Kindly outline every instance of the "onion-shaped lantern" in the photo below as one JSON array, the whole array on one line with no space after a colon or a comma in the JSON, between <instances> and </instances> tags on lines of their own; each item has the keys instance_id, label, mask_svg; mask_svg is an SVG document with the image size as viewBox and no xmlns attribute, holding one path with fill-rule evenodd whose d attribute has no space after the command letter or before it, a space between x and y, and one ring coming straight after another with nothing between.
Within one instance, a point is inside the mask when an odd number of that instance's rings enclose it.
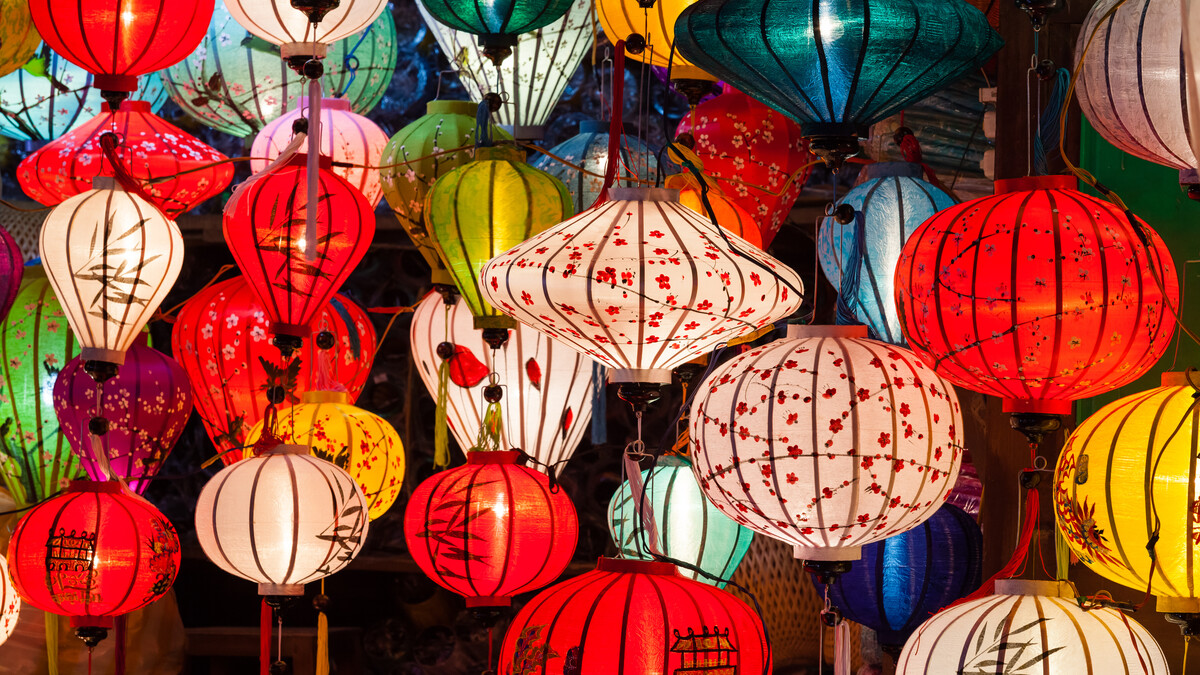
<instances>
[{"instance_id":1,"label":"onion-shaped lantern","mask_svg":"<svg viewBox=\"0 0 1200 675\"><path fill-rule=\"evenodd\" d=\"M641 472L642 491L636 490L628 480L622 483L608 504L608 525L610 534L623 557L652 560L655 552L696 566L719 581L687 568L678 570L682 576L723 588L746 554L753 539L753 532L725 516L704 496L691 470L691 462L684 457L669 456L659 459L655 467ZM652 513L656 538L645 529L642 512Z\"/></svg>"},{"instance_id":2,"label":"onion-shaped lantern","mask_svg":"<svg viewBox=\"0 0 1200 675\"><path fill-rule=\"evenodd\" d=\"M533 165L557 178L563 182L572 198L575 213L580 213L595 204L604 186L604 176L608 167L609 133L609 123L586 120L580 123L578 134L554 147L546 154L536 159ZM659 172L656 152L635 137L629 136L621 140L619 152L620 156L615 185L635 188L636 183L629 179L654 180ZM581 168L566 165L563 160Z\"/></svg>"},{"instance_id":3,"label":"onion-shaped lantern","mask_svg":"<svg viewBox=\"0 0 1200 675\"><path fill-rule=\"evenodd\" d=\"M709 190L704 196L698 188L685 188L680 191L679 199L680 203L703 217L715 217L718 224L759 249L763 248L759 226L755 219L732 199L714 190ZM707 208L704 203L705 197L709 203ZM713 211L710 216L709 207Z\"/></svg>"},{"instance_id":4,"label":"onion-shaped lantern","mask_svg":"<svg viewBox=\"0 0 1200 675\"><path fill-rule=\"evenodd\" d=\"M15 526L8 548L8 562L13 584L26 602L47 612L69 616L78 636L92 646L105 637L114 617L139 609L161 598L173 585L180 566L180 541L170 521L145 499L130 493L118 482L74 481L64 493L44 501L26 513Z\"/></svg>"},{"instance_id":5,"label":"onion-shaped lantern","mask_svg":"<svg viewBox=\"0 0 1200 675\"><path fill-rule=\"evenodd\" d=\"M250 33L272 44L280 46L282 58L323 58L327 56L328 46L363 30L388 9L387 0L342 0L333 3L326 0L224 0L230 15Z\"/></svg>"},{"instance_id":6,"label":"onion-shaped lantern","mask_svg":"<svg viewBox=\"0 0 1200 675\"><path fill-rule=\"evenodd\" d=\"M635 34L641 37L640 51L629 51L628 56L649 65L664 68L670 67L670 77L676 89L685 95L693 106L699 102L702 96L710 92L715 78L675 49L675 27L680 14L698 0L658 0L651 5L639 4L639 0L596 0L597 16L605 34L613 45L620 40L630 41L630 36Z\"/></svg>"},{"instance_id":7,"label":"onion-shaped lantern","mask_svg":"<svg viewBox=\"0 0 1200 675\"><path fill-rule=\"evenodd\" d=\"M841 209L821 222L817 243L819 261L825 276L840 294L839 302L851 309L857 321L868 326L873 337L888 343L906 346L896 310L894 283L896 265L905 242L925 221L941 210L956 204L952 197L921 178L923 170L920 164L896 162L882 162L869 165L862 172L862 181L835 203Z\"/></svg>"},{"instance_id":8,"label":"onion-shaped lantern","mask_svg":"<svg viewBox=\"0 0 1200 675\"><path fill-rule=\"evenodd\" d=\"M35 53L42 39L34 27L27 0L3 0L0 4L0 15L3 19L0 29L0 78L24 66ZM6 634L0 626L0 634Z\"/></svg>"},{"instance_id":9,"label":"onion-shaped lantern","mask_svg":"<svg viewBox=\"0 0 1200 675\"><path fill-rule=\"evenodd\" d=\"M743 602L727 592L680 576L674 565L662 562L601 558L595 570L548 588L528 602L510 623L500 654L500 672L539 675L574 673L578 675L637 675L645 673L738 673L750 675L771 672L771 654L760 617Z\"/></svg>"},{"instance_id":10,"label":"onion-shaped lantern","mask_svg":"<svg viewBox=\"0 0 1200 675\"><path fill-rule=\"evenodd\" d=\"M510 56L518 42L518 36L547 26L562 18L571 7L573 0L502 0L498 2L490 0L420 0L421 4L433 18L451 28L479 36L479 43L482 53L497 65Z\"/></svg>"},{"instance_id":11,"label":"onion-shaped lantern","mask_svg":"<svg viewBox=\"0 0 1200 675\"><path fill-rule=\"evenodd\" d=\"M856 136L866 136L866 127L933 93L982 65L1004 43L981 11L964 2L947 3L942 0L916 0L899 5L889 0L853 0L835 3L773 3L768 0L700 0L682 12L676 26L676 45L681 55L713 75L793 118L811 142L811 150L835 167L858 148Z\"/></svg>"},{"instance_id":12,"label":"onion-shaped lantern","mask_svg":"<svg viewBox=\"0 0 1200 675\"><path fill-rule=\"evenodd\" d=\"M1039 672L1060 675L1089 675L1093 673L1164 675L1170 672L1164 654L1152 635L1139 623L1115 609L1104 607L1082 609L1072 586L1065 582L1008 579L996 581L996 594L947 608L924 623L907 642L895 668L898 675L924 675L928 673L981 672Z\"/></svg>"},{"instance_id":13,"label":"onion-shaped lantern","mask_svg":"<svg viewBox=\"0 0 1200 675\"><path fill-rule=\"evenodd\" d=\"M305 446L281 445L261 454L226 467L210 479L199 495L195 515L196 533L204 553L214 564L230 574L257 583L259 595L282 596L303 595L304 584L332 575L347 565L359 553L368 532L367 502L351 475L330 462L309 455Z\"/></svg>"},{"instance_id":14,"label":"onion-shaped lantern","mask_svg":"<svg viewBox=\"0 0 1200 675\"><path fill-rule=\"evenodd\" d=\"M808 561L858 560L862 546L910 530L934 514L954 484L962 457L960 407L953 387L906 349L867 339L865 326L792 326L788 337L745 353L717 367L700 386L690 412L693 468L705 493L722 512L747 527L794 545L796 557Z\"/></svg>"},{"instance_id":15,"label":"onion-shaped lantern","mask_svg":"<svg viewBox=\"0 0 1200 675\"><path fill-rule=\"evenodd\" d=\"M22 604L20 596L16 591L12 583L8 568L7 560L0 555L0 644L6 642L16 628L20 613Z\"/></svg>"},{"instance_id":16,"label":"onion-shaped lantern","mask_svg":"<svg viewBox=\"0 0 1200 675\"><path fill-rule=\"evenodd\" d=\"M286 403L299 403L304 392L343 384L353 401L363 389L376 354L376 336L367 313L344 296L335 296L319 310L311 325L316 336L288 360L282 359L268 332L270 325L263 307L242 276L207 286L184 304L177 315L172 335L176 358L191 380L197 412L224 463L231 464L248 454L248 432L263 419L268 402L266 392L272 386L283 386L287 393Z\"/></svg>"},{"instance_id":17,"label":"onion-shaped lantern","mask_svg":"<svg viewBox=\"0 0 1200 675\"><path fill-rule=\"evenodd\" d=\"M28 156L17 166L17 179L26 194L45 206L55 205L74 195L90 190L93 177L113 175L113 167L105 157L99 138L107 132L117 133L122 140L115 153L134 177L144 182L146 195L169 217L174 218L224 190L233 178L233 167L227 163L213 165L227 159L223 154L151 112L150 102L123 101L119 110L114 112L106 102L102 113L78 128L49 143ZM154 179L170 177L160 182Z\"/></svg>"},{"instance_id":18,"label":"onion-shaped lantern","mask_svg":"<svg viewBox=\"0 0 1200 675\"><path fill-rule=\"evenodd\" d=\"M421 570L438 584L466 598L467 607L509 607L512 596L541 588L559 577L572 558L578 538L578 522L573 503L561 489L552 490L546 475L515 464L521 453L514 451L469 452L467 465L437 473L416 487L406 506L404 528L407 548Z\"/></svg>"}]
</instances>

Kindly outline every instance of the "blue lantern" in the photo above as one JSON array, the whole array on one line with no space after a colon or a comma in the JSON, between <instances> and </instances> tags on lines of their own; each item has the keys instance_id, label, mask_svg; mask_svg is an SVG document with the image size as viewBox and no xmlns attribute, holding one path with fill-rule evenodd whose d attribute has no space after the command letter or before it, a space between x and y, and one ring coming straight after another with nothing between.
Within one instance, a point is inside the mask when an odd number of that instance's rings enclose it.
<instances>
[{"instance_id":1,"label":"blue lantern","mask_svg":"<svg viewBox=\"0 0 1200 675\"><path fill-rule=\"evenodd\" d=\"M603 187L604 179L593 174L603 176L608 167L609 135L609 123L586 120L580 123L579 134L552 148L549 153L554 156L543 155L533 162L534 166L560 179L567 187L573 200L576 214L593 205ZM638 184L624 179L635 178L654 180L658 170L657 156L653 150L632 135L625 135L620 145L620 165L617 176L617 186L637 188ZM590 173L585 173L565 164L555 157L580 167Z\"/></svg>"},{"instance_id":2,"label":"blue lantern","mask_svg":"<svg viewBox=\"0 0 1200 675\"><path fill-rule=\"evenodd\" d=\"M894 271L905 241L920 225L937 212L954 204L955 200L945 192L920 178L922 165L905 162L885 162L868 165L863 171L866 179L849 191L837 204L853 207L853 218L843 223L838 214L823 219L818 236L818 254L822 270L832 285L839 290L839 323L865 323L874 338L901 346L905 345L894 301Z\"/></svg>"}]
</instances>

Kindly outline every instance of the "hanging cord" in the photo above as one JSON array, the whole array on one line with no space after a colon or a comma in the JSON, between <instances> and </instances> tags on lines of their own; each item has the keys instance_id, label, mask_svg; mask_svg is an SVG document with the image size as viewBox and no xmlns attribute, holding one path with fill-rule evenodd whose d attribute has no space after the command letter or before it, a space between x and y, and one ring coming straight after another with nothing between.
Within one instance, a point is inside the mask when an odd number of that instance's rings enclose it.
<instances>
[{"instance_id":1,"label":"hanging cord","mask_svg":"<svg viewBox=\"0 0 1200 675\"><path fill-rule=\"evenodd\" d=\"M314 78L309 81L309 94L308 99L309 107L307 141L306 193L304 243L304 252L306 263L313 264L318 257L317 244L317 221L320 208L320 160L321 114L322 91L319 78Z\"/></svg>"},{"instance_id":2,"label":"hanging cord","mask_svg":"<svg viewBox=\"0 0 1200 675\"><path fill-rule=\"evenodd\" d=\"M987 579L976 591L953 603L949 607L955 606L994 594L996 580L1018 577L1026 564L1033 533L1038 521L1040 501L1037 485L1040 481L1039 470L1035 468L1022 470L1020 483L1025 492L1025 500L1024 519L1012 557L998 572Z\"/></svg>"},{"instance_id":3,"label":"hanging cord","mask_svg":"<svg viewBox=\"0 0 1200 675\"><path fill-rule=\"evenodd\" d=\"M375 25L373 22L360 36L349 52L347 52L343 59L343 69L351 74L345 85L337 95L338 98L345 96L356 78L360 62L356 55L356 51L366 38L372 34ZM439 87L440 85L440 74L439 76Z\"/></svg>"},{"instance_id":4,"label":"hanging cord","mask_svg":"<svg viewBox=\"0 0 1200 675\"><path fill-rule=\"evenodd\" d=\"M861 269L865 262L865 217L862 211L854 209L854 231L848 256L848 263L842 267L838 294L836 302L836 324L841 325L858 325L862 324L857 314L859 304L858 299L861 282Z\"/></svg>"},{"instance_id":5,"label":"hanging cord","mask_svg":"<svg viewBox=\"0 0 1200 675\"><path fill-rule=\"evenodd\" d=\"M454 355L455 345L449 341L450 312L451 304L444 304L445 313L443 323L446 330L445 340L437 346L437 354L442 359L438 369L438 384L436 401L435 424L435 441L434 464L435 468L440 469L449 468L451 460L448 448L448 393L450 382L450 362Z\"/></svg>"},{"instance_id":6,"label":"hanging cord","mask_svg":"<svg viewBox=\"0 0 1200 675\"><path fill-rule=\"evenodd\" d=\"M47 611L44 614L44 632L46 644L48 675L59 675L59 619L58 615Z\"/></svg>"},{"instance_id":7,"label":"hanging cord","mask_svg":"<svg viewBox=\"0 0 1200 675\"><path fill-rule=\"evenodd\" d=\"M494 143L491 120L491 111L488 101L484 100L478 104L476 115L475 141L474 146L476 149L482 147L492 147Z\"/></svg>"},{"instance_id":8,"label":"hanging cord","mask_svg":"<svg viewBox=\"0 0 1200 675\"><path fill-rule=\"evenodd\" d=\"M112 167L114 180L124 191L135 194L150 203L157 205L158 201L144 190L140 182L130 172L118 155L117 150L121 144L120 137L112 132L104 132L99 139L99 144L105 157Z\"/></svg>"},{"instance_id":9,"label":"hanging cord","mask_svg":"<svg viewBox=\"0 0 1200 675\"><path fill-rule=\"evenodd\" d=\"M260 632L259 649L260 675L270 675L270 641L272 629L272 610L265 597L260 600Z\"/></svg>"},{"instance_id":10,"label":"hanging cord","mask_svg":"<svg viewBox=\"0 0 1200 675\"><path fill-rule=\"evenodd\" d=\"M606 368L598 362L593 362L592 369L592 415L590 432L592 445L602 445L608 443L607 426L607 383Z\"/></svg>"},{"instance_id":11,"label":"hanging cord","mask_svg":"<svg viewBox=\"0 0 1200 675\"><path fill-rule=\"evenodd\" d=\"M1064 105L1070 81L1070 71L1061 67L1056 69L1054 76L1054 84L1045 107L1041 113L1039 123L1039 131L1033 141L1033 175L1045 175L1049 173L1048 164L1047 147L1053 147L1054 141L1059 134L1060 111Z\"/></svg>"},{"instance_id":12,"label":"hanging cord","mask_svg":"<svg viewBox=\"0 0 1200 675\"><path fill-rule=\"evenodd\" d=\"M609 191L614 182L617 171L623 125L625 49L625 40L618 40L614 48L615 52L612 79L612 113L610 117L610 123L608 145L608 157L603 186L592 206L606 202L609 198Z\"/></svg>"}]
</instances>

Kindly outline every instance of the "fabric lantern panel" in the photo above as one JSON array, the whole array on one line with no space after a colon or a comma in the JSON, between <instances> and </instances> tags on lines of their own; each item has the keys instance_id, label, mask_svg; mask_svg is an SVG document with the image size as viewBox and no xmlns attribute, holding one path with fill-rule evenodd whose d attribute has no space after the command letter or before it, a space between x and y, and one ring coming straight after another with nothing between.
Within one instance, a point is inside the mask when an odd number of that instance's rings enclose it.
<instances>
[{"instance_id":1,"label":"fabric lantern panel","mask_svg":"<svg viewBox=\"0 0 1200 675\"><path fill-rule=\"evenodd\" d=\"M308 14L294 6L290 0L225 0L225 5L231 17L253 35L280 47L284 60L294 55L325 57L328 45L345 39L367 28L383 13L389 11L387 0L343 0L337 3L313 3L322 10L318 21L313 21Z\"/></svg>"},{"instance_id":2,"label":"fabric lantern panel","mask_svg":"<svg viewBox=\"0 0 1200 675\"><path fill-rule=\"evenodd\" d=\"M604 176L608 167L609 123L586 120L580 123L578 134L554 147L546 154L540 156L533 162L534 166L550 174L564 183L573 201L575 213L580 213L595 204L604 186ZM616 175L616 185L631 187L637 185L630 179L655 180L658 173L657 153L634 136L626 136L621 139L619 168ZM556 157L576 165L579 169L567 165Z\"/></svg>"},{"instance_id":3,"label":"fabric lantern panel","mask_svg":"<svg viewBox=\"0 0 1200 675\"><path fill-rule=\"evenodd\" d=\"M704 217L710 217L708 208L712 208L712 215L722 227L760 249L763 248L761 235L758 224L737 202L714 190L710 190L703 197L699 189L689 188L680 190L679 200L682 205ZM706 198L708 202L708 207L703 203Z\"/></svg>"},{"instance_id":4,"label":"fabric lantern panel","mask_svg":"<svg viewBox=\"0 0 1200 675\"><path fill-rule=\"evenodd\" d=\"M0 321L7 317L19 292L24 275L23 254L14 237L4 228L0 226Z\"/></svg>"},{"instance_id":5,"label":"fabric lantern panel","mask_svg":"<svg viewBox=\"0 0 1200 675\"><path fill-rule=\"evenodd\" d=\"M33 24L28 0L1 0L0 5L0 17L4 18L0 26L0 77L7 75L25 65L34 55L42 39ZM0 634L6 634L0 626Z\"/></svg>"},{"instance_id":6,"label":"fabric lantern panel","mask_svg":"<svg viewBox=\"0 0 1200 675\"><path fill-rule=\"evenodd\" d=\"M21 598L14 587L9 574L7 560L0 555L0 645L7 641L12 634L16 627L20 613L22 604Z\"/></svg>"},{"instance_id":7,"label":"fabric lantern panel","mask_svg":"<svg viewBox=\"0 0 1200 675\"><path fill-rule=\"evenodd\" d=\"M479 44L483 55L495 63L500 63L512 55L512 50L518 43L518 36L547 26L562 18L572 6L573 0L506 0L499 2L488 0L418 0L423 9L437 21L453 29L479 36Z\"/></svg>"},{"instance_id":8,"label":"fabric lantern panel","mask_svg":"<svg viewBox=\"0 0 1200 675\"><path fill-rule=\"evenodd\" d=\"M599 21L610 43L615 44L620 40L626 40L635 33L645 38L646 44L645 50L639 54L629 53L628 57L651 65L665 68L669 66L671 79L699 79L712 81L716 79L686 58L675 47L675 27L680 14L687 8L695 4L697 0L659 0L648 8L639 5L637 0L596 0L596 10Z\"/></svg>"}]
</instances>

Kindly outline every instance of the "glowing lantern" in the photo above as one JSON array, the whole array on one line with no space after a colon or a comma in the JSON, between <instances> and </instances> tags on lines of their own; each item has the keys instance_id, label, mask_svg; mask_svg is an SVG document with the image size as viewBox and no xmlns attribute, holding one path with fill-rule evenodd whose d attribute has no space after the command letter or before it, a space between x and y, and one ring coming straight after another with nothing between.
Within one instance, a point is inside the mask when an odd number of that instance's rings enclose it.
<instances>
[{"instance_id":1,"label":"glowing lantern","mask_svg":"<svg viewBox=\"0 0 1200 675\"><path fill-rule=\"evenodd\" d=\"M320 128L321 154L330 156L335 165L348 164L353 166L334 166L332 170L362 192L373 209L382 197L378 168L388 137L374 122L352 111L350 102L344 99L326 99L321 102L321 121ZM256 173L262 170L283 151L292 139L292 124L308 114L306 99L301 99L301 106L270 122L256 137L251 152L251 170Z\"/></svg>"},{"instance_id":2,"label":"glowing lantern","mask_svg":"<svg viewBox=\"0 0 1200 675\"><path fill-rule=\"evenodd\" d=\"M609 191L611 200L551 228L492 260L482 271L484 299L514 318L588 355L612 369L610 376L613 382L669 383L671 369L712 350L715 346L754 331L792 313L800 304L801 279L791 269L733 235L723 235L711 221L679 204L674 189L616 188Z\"/></svg>"},{"instance_id":3,"label":"glowing lantern","mask_svg":"<svg viewBox=\"0 0 1200 675\"><path fill-rule=\"evenodd\" d=\"M518 36L547 26L562 18L571 7L573 0L506 0L502 3L488 0L420 0L420 4L437 21L456 30L478 35L482 53L497 65L513 53L513 49L518 43Z\"/></svg>"},{"instance_id":4,"label":"glowing lantern","mask_svg":"<svg viewBox=\"0 0 1200 675\"><path fill-rule=\"evenodd\" d=\"M96 188L66 199L48 214L39 238L39 250L48 278L82 347L80 356L85 362L85 369L99 381L116 374L116 367L125 361L123 356L173 286L183 263L183 241L177 225L146 200L119 187L112 178L95 178Z\"/></svg>"},{"instance_id":5,"label":"glowing lantern","mask_svg":"<svg viewBox=\"0 0 1200 675\"><path fill-rule=\"evenodd\" d=\"M143 493L161 467L183 430L192 411L191 387L182 368L169 357L145 345L133 345L126 356L126 362L118 374L99 387L85 372L83 358L77 357L66 364L54 384L54 407L63 431L90 479L100 481L116 478L124 479L135 493ZM94 418L102 418L101 433L94 433L90 424Z\"/></svg>"},{"instance_id":6,"label":"glowing lantern","mask_svg":"<svg viewBox=\"0 0 1200 675\"><path fill-rule=\"evenodd\" d=\"M226 467L207 482L197 501L195 521L198 540L206 556L216 565L232 575L257 583L259 595L286 596L303 595L303 585L342 570L359 552L368 532L367 501L351 476L332 463L309 455L305 446L281 445L271 450Z\"/></svg>"},{"instance_id":7,"label":"glowing lantern","mask_svg":"<svg viewBox=\"0 0 1200 675\"><path fill-rule=\"evenodd\" d=\"M448 369L446 407L452 431L463 451L473 448L486 418L484 390L494 372L505 392L499 428L500 448L518 448L539 462L535 469L557 473L574 452L586 432L592 415L594 389L593 362L574 350L553 341L527 326L517 325L504 345L494 352L484 341L481 332L473 328L473 317L460 297L448 308L438 293L430 293L417 305L412 322L410 342L417 369L431 396L438 398L440 368L446 360L437 355L437 347L445 341L453 346L453 354L445 365Z\"/></svg>"},{"instance_id":8,"label":"glowing lantern","mask_svg":"<svg viewBox=\"0 0 1200 675\"><path fill-rule=\"evenodd\" d=\"M693 112L681 119L676 135L690 134L695 142L694 151L704 163L705 175L714 179L725 194L754 217L758 223L764 248L770 244L789 214L811 171L811 155L798 125L782 114L731 87L726 87L722 94L696 106Z\"/></svg>"},{"instance_id":9,"label":"glowing lantern","mask_svg":"<svg viewBox=\"0 0 1200 675\"><path fill-rule=\"evenodd\" d=\"M446 270L425 219L425 198L437 179L473 159L477 105L469 102L433 100L428 103L426 114L402 129L391 138L384 150L379 171L383 193L397 218L433 271L434 284L453 285L455 281ZM510 134L493 126L491 132L496 138L511 139Z\"/></svg>"},{"instance_id":10,"label":"glowing lantern","mask_svg":"<svg viewBox=\"0 0 1200 675\"><path fill-rule=\"evenodd\" d=\"M20 68L27 63L36 51L41 39L33 24L27 0L3 0L0 4L0 17L4 18L0 26L0 76L6 75ZM7 635L0 626L0 634ZM5 598L0 597L0 602Z\"/></svg>"},{"instance_id":11,"label":"glowing lantern","mask_svg":"<svg viewBox=\"0 0 1200 675\"><path fill-rule=\"evenodd\" d=\"M822 221L817 242L818 254L822 271L833 286L841 289L839 301L852 308L857 321L866 324L875 338L904 347L904 338L896 311L894 283L896 265L905 242L924 222L939 211L955 204L953 197L920 178L924 169L918 164L895 162L869 164L863 171L863 180L838 201L837 205L854 209L847 221L839 213Z\"/></svg>"},{"instance_id":12,"label":"glowing lantern","mask_svg":"<svg viewBox=\"0 0 1200 675\"><path fill-rule=\"evenodd\" d=\"M906 242L896 268L896 304L904 334L911 348L954 384L1004 399L1004 411L1039 415L1071 413L1071 401L1104 393L1136 379L1156 362L1170 342L1175 327L1166 304L1178 305L1178 285L1171 254L1156 233L1138 219L1136 226L1119 207L1077 191L1074 177L1046 176L996 181L996 194L944 209L923 224Z\"/></svg>"},{"instance_id":13,"label":"glowing lantern","mask_svg":"<svg viewBox=\"0 0 1200 675\"><path fill-rule=\"evenodd\" d=\"M242 276L210 285L184 304L178 313L172 335L175 354L192 383L197 413L226 465L242 459L249 430L262 420L267 406L266 389L272 386L284 386L289 392L288 403L299 403L303 392L343 384L354 401L364 386L376 354L376 336L367 313L343 296L335 296L319 310L311 325L316 336L289 360L283 360L271 340L265 310Z\"/></svg>"},{"instance_id":14,"label":"glowing lantern","mask_svg":"<svg viewBox=\"0 0 1200 675\"><path fill-rule=\"evenodd\" d=\"M226 0L225 5L230 15L250 33L279 47L284 60L293 57L326 57L328 46L363 30L387 9L387 0L342 0L338 3L321 0Z\"/></svg>"},{"instance_id":15,"label":"glowing lantern","mask_svg":"<svg viewBox=\"0 0 1200 675\"><path fill-rule=\"evenodd\" d=\"M697 104L703 94L708 92L713 81L717 79L674 49L676 23L682 11L694 4L698 0L657 0L652 6L639 4L638 0L597 0L596 7L599 20L605 34L613 45L619 40L629 40L631 35L636 34L644 38L645 49L639 53L629 52L628 57L650 65L665 68L670 66L670 78L676 82L676 87L687 96L692 105Z\"/></svg>"},{"instance_id":16,"label":"glowing lantern","mask_svg":"<svg viewBox=\"0 0 1200 675\"><path fill-rule=\"evenodd\" d=\"M857 139L870 125L931 94L979 67L1004 44L983 13L966 3L920 0L897 5L889 0L863 0L772 5L766 0L699 0L681 13L676 26L676 45L680 54L701 68L799 122L804 136L810 138L812 151L835 166L858 149Z\"/></svg>"},{"instance_id":17,"label":"glowing lantern","mask_svg":"<svg viewBox=\"0 0 1200 675\"><path fill-rule=\"evenodd\" d=\"M653 551L694 565L719 579L730 579L752 543L753 532L725 516L707 500L692 474L690 461L682 457L661 457L653 469L641 472L644 496L633 488L628 480L622 483L609 502L608 511L609 531L622 556L651 560ZM680 569L680 575L724 589L725 581L714 581L692 570ZM645 529L639 513L640 508L652 512L657 535L654 539Z\"/></svg>"},{"instance_id":18,"label":"glowing lantern","mask_svg":"<svg viewBox=\"0 0 1200 675\"><path fill-rule=\"evenodd\" d=\"M227 159L223 154L154 114L149 103L142 101L124 101L117 113L106 103L101 114L81 126L35 151L17 166L17 179L26 194L44 205L55 205L74 195L90 190L93 177L113 175L113 168L105 158L99 139L102 134L112 132L119 134L122 140L116 151L124 165L134 177L144 182L146 192L167 216L173 218L218 194L228 186L233 176L232 164L210 165ZM167 176L173 177L161 182L152 181Z\"/></svg>"},{"instance_id":19,"label":"glowing lantern","mask_svg":"<svg viewBox=\"0 0 1200 675\"><path fill-rule=\"evenodd\" d=\"M714 369L698 390L690 414L693 467L703 490L720 510L744 526L794 545L796 558L818 561L857 560L862 546L912 529L930 517L941 505L955 481L961 460L961 413L954 389L906 349L867 339L865 326L790 326L789 337L739 355Z\"/></svg>"},{"instance_id":20,"label":"glowing lantern","mask_svg":"<svg viewBox=\"0 0 1200 675\"><path fill-rule=\"evenodd\" d=\"M898 661L896 672L900 675L952 672L1039 672L1061 675L1080 675L1099 673L1166 675L1169 671L1164 654L1152 635L1136 621L1109 607L1080 608L1074 588L1066 582L1011 580L996 581L997 594L947 608L924 623L908 641Z\"/></svg>"},{"instance_id":21,"label":"glowing lantern","mask_svg":"<svg viewBox=\"0 0 1200 675\"><path fill-rule=\"evenodd\" d=\"M173 585L180 566L180 542L170 521L146 500L127 491L117 482L74 481L64 493L40 503L23 516L15 527L8 548L9 571L16 590L27 603L48 612L69 616L78 636L91 646L105 637L114 617L139 609L161 598Z\"/></svg>"},{"instance_id":22,"label":"glowing lantern","mask_svg":"<svg viewBox=\"0 0 1200 675\"><path fill-rule=\"evenodd\" d=\"M710 206L717 221L721 226L759 249L763 248L759 225L737 202L711 189L706 195ZM704 217L710 217L705 205L699 189L690 188L680 190L679 200L682 205Z\"/></svg>"},{"instance_id":23,"label":"glowing lantern","mask_svg":"<svg viewBox=\"0 0 1200 675\"><path fill-rule=\"evenodd\" d=\"M423 572L440 585L466 598L467 607L509 607L512 596L540 588L556 579L570 562L578 537L578 523L574 506L562 490L551 490L547 476L515 463L521 454L515 451L469 452L467 465L435 474L415 488L405 511L405 537L408 550Z\"/></svg>"},{"instance_id":24,"label":"glowing lantern","mask_svg":"<svg viewBox=\"0 0 1200 675\"><path fill-rule=\"evenodd\" d=\"M8 570L7 560L0 555L0 644L6 642L16 628L22 605L21 598L13 586Z\"/></svg>"},{"instance_id":25,"label":"glowing lantern","mask_svg":"<svg viewBox=\"0 0 1200 675\"><path fill-rule=\"evenodd\" d=\"M579 675L633 675L645 673L738 673L749 675L771 672L770 648L760 618L745 603L724 591L680 576L674 565L660 562L601 558L595 570L545 589L526 604L511 622L501 648L499 672L538 675L569 672Z\"/></svg>"},{"instance_id":26,"label":"glowing lantern","mask_svg":"<svg viewBox=\"0 0 1200 675\"><path fill-rule=\"evenodd\" d=\"M579 134L559 144L533 162L534 166L550 174L564 183L573 201L575 213L579 213L593 205L599 196L604 184L604 176L608 167L609 123L586 120L579 124ZM632 187L637 185L631 179L654 180L658 172L658 162L656 153L634 136L627 136L621 141L617 185ZM559 161L555 156L581 167L582 171Z\"/></svg>"}]
</instances>

